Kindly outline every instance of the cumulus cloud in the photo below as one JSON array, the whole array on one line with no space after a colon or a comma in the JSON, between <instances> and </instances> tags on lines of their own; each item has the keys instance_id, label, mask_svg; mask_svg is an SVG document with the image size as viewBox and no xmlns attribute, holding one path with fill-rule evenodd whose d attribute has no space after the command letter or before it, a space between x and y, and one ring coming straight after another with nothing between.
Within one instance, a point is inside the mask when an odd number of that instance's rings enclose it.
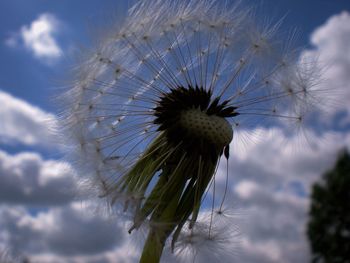
<instances>
[{"instance_id":1,"label":"cumulus cloud","mask_svg":"<svg viewBox=\"0 0 350 263\"><path fill-rule=\"evenodd\" d=\"M38 153L26 152L12 155L0 150L0 241L0 248L7 248L9 254L29 258L31 262L55 263L108 262L120 262L129 263L136 262L136 251L132 244L125 245L126 228L120 229L121 221L108 213L101 210L97 212L95 204L83 206L76 201L77 183L74 173L69 164L54 160L44 160Z\"/></svg>"},{"instance_id":2,"label":"cumulus cloud","mask_svg":"<svg viewBox=\"0 0 350 263\"><path fill-rule=\"evenodd\" d=\"M350 102L350 40L350 12L344 11L341 13L330 17L326 22L326 23L314 30L311 36L311 42L313 49L305 51L303 55L305 58L319 61L324 69L322 76L324 79L323 85L329 96L337 97L334 101L335 105L328 110L333 112L346 111L349 115L350 111L349 100ZM350 123L348 119L347 124Z\"/></svg>"},{"instance_id":3,"label":"cumulus cloud","mask_svg":"<svg viewBox=\"0 0 350 263\"><path fill-rule=\"evenodd\" d=\"M73 171L68 164L53 160L43 160L38 154L29 152L10 155L5 152L0 150L0 177L1 181L0 188L0 203L14 204L35 205L43 206L44 205L60 205L69 203L73 200L75 192L76 184Z\"/></svg>"},{"instance_id":4,"label":"cumulus cloud","mask_svg":"<svg viewBox=\"0 0 350 263\"><path fill-rule=\"evenodd\" d=\"M5 143L22 143L28 145L36 145L47 146L52 144L52 136L50 130L50 125L54 125L56 119L54 115L46 112L41 109L30 104L20 99L16 98L5 92L0 90L0 120L1 118L0 127L0 142Z\"/></svg>"},{"instance_id":5,"label":"cumulus cloud","mask_svg":"<svg viewBox=\"0 0 350 263\"><path fill-rule=\"evenodd\" d=\"M338 150L346 145L350 145L350 137L345 133L328 131L321 134L306 130L307 138L303 138L303 134L296 133L292 136L284 133L283 130L277 128L271 129L263 128L259 128L254 130L259 135L260 139L256 140L244 141L244 147L236 147L237 144L232 144L230 157L231 159L230 167L234 172L235 180L248 180L242 186L242 191L247 195L256 187L250 184L251 179L273 191L275 186L286 188L296 180L299 181L307 188L315 179L315 174L319 174L332 165ZM218 179L224 179L222 176ZM234 141L238 138L233 138ZM227 169L223 167L222 170ZM239 134L235 134L239 137Z\"/></svg>"},{"instance_id":6,"label":"cumulus cloud","mask_svg":"<svg viewBox=\"0 0 350 263\"><path fill-rule=\"evenodd\" d=\"M346 146L350 149L350 134L326 132L322 135L316 134L310 131L307 145L300 146L300 134L286 134L280 129L259 128L254 132L260 136L259 140L245 141L245 148L239 148L232 144L230 149L229 170L229 193L226 197L225 208L222 216L225 222L238 226L240 234L225 242L233 253L225 255L221 247L219 255L220 261L213 262L279 263L310 262L310 251L306 233L311 185L320 178L322 174L333 166L338 151ZM222 161L219 168L215 188L216 188L215 199L218 206L224 193L226 174L226 162ZM213 249L213 245L201 252L201 242L193 248L198 249L197 262L202 262L201 258L208 258L207 251ZM207 210L211 205L211 193L208 197ZM226 232L230 232L230 227L225 227ZM172 262L166 258L163 262ZM216 215L214 221L220 218ZM184 262L191 261L187 258ZM211 212L210 208L207 212Z\"/></svg>"},{"instance_id":7,"label":"cumulus cloud","mask_svg":"<svg viewBox=\"0 0 350 263\"><path fill-rule=\"evenodd\" d=\"M231 149L230 166L230 193L226 199L237 204L243 214L232 218L232 222L238 224L241 230L242 236L238 245L234 242L230 244L235 254L233 262L265 263L290 262L308 262L309 256L308 243L305 234L305 229L309 204L308 198L310 185L319 178L320 174L331 167L335 158L335 154L345 143L350 147L350 135L339 133L327 133L323 138L314 136L310 148L295 148L295 141L299 140L298 136L288 137L279 130L272 131L267 129L262 129L259 133L263 135L264 141L249 143L245 150ZM108 219L99 213L98 214L83 212L81 207L73 203L69 205L52 208L35 215L30 214L26 209L1 208L0 224L5 231L0 236L0 241L6 244L10 249L14 247L36 262L70 262L74 263L83 262L114 262L136 263L140 251L136 252L134 245L125 245L125 240L130 238L124 234L127 228L114 225L120 219L113 217ZM25 155L7 156L6 162L12 171L16 171L13 164L17 160L29 171L38 170L30 164L24 165L27 161L19 161L29 159ZM225 173L225 164L219 168L217 190L218 196L223 192ZM295 188L296 181L304 191L306 195L301 195ZM222 262L231 262L232 258L221 255ZM166 255L163 262L178 262L169 260L170 256ZM30 159L41 160L32 155ZM38 241L34 243L29 240L34 239ZM283 140L291 142L282 144ZM25 189L25 184L20 184Z\"/></svg>"},{"instance_id":8,"label":"cumulus cloud","mask_svg":"<svg viewBox=\"0 0 350 263\"><path fill-rule=\"evenodd\" d=\"M231 190L226 203L234 202L243 212L241 219L237 222L241 229L242 239L237 262L247 262L252 263L263 262L270 263L309 262L310 253L306 233L306 226L308 215L310 190L313 183L318 180L323 173L332 167L339 150L346 146L350 149L350 134L326 132L322 136L309 132L308 145L301 147L296 146L300 141L300 135L291 136L284 134L282 130L276 129L261 129L256 133L260 134L261 140L257 141L245 142L245 149L231 147L230 162L230 179ZM225 161L219 169L217 189L217 193L223 192L226 170ZM221 198L218 193L217 198Z\"/></svg>"},{"instance_id":9,"label":"cumulus cloud","mask_svg":"<svg viewBox=\"0 0 350 263\"><path fill-rule=\"evenodd\" d=\"M122 231L117 223L112 221L102 214L98 214L86 213L79 204L72 203L71 205L55 208L33 215L23 208L19 207L9 208L0 207L0 224L3 230L0 233L0 242L4 242L11 248L11 252L27 256L35 262L90 262L84 261L84 257L93 257L102 259L106 258L105 252L110 251L124 242L124 231ZM95 262L100 262L96 259Z\"/></svg>"},{"instance_id":10,"label":"cumulus cloud","mask_svg":"<svg viewBox=\"0 0 350 263\"><path fill-rule=\"evenodd\" d=\"M18 45L21 41L26 48L32 52L34 56L40 59L53 59L57 58L61 56L62 51L55 38L54 37L55 33L57 33L60 23L57 18L53 15L49 13L44 13L39 15L37 19L31 22L31 24L22 26L19 32L13 33L11 37L6 40L6 44L12 47Z\"/></svg>"}]
</instances>

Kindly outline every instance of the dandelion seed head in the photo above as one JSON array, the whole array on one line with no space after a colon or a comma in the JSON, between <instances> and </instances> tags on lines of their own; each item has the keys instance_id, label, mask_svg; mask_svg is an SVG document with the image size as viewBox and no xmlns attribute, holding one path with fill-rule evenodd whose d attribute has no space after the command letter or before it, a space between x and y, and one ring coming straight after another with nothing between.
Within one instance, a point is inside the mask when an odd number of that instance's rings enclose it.
<instances>
[{"instance_id":1,"label":"dandelion seed head","mask_svg":"<svg viewBox=\"0 0 350 263\"><path fill-rule=\"evenodd\" d=\"M285 44L277 33L280 23L258 23L250 11L235 5L206 0L196 1L155 1L140 1L129 10L125 19L108 30L92 50L83 55L75 69L71 88L63 95L66 110L61 121L69 151L69 158L75 161L85 179L101 198L106 199L110 206L120 206L121 211L129 212L133 222L129 232L147 225L149 232L145 247L152 243L152 236L163 246L168 238L172 238L172 246L182 251L195 240L219 251L227 249L228 240L237 237L224 231L216 222L226 225L221 202L219 213L212 212L209 222L210 235L198 220L199 211L210 185L215 185L215 175L221 156L230 157L230 144L236 145L241 129L251 133L261 126L279 125L283 122L301 122L313 106L322 104L318 96L318 71L313 63L301 63L290 43ZM226 189L222 199L226 198ZM175 246L177 240L181 246ZM247 135L246 140L253 140Z\"/></svg>"}]
</instances>

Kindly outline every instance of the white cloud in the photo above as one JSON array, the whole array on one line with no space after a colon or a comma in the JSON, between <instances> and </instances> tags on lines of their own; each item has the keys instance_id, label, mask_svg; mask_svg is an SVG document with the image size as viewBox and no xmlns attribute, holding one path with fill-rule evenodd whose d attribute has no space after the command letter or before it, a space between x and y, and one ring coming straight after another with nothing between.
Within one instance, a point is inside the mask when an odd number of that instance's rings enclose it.
<instances>
[{"instance_id":1,"label":"white cloud","mask_svg":"<svg viewBox=\"0 0 350 263\"><path fill-rule=\"evenodd\" d=\"M337 111L344 110L350 114L350 74L349 76L350 68L350 12L344 11L341 13L330 17L325 24L313 31L311 38L311 43L315 49L304 51L304 57L318 60L324 68L322 76L324 80L323 87L328 93L324 95L335 98L332 106L326 110L333 113ZM350 124L350 120L348 119L346 124Z\"/></svg>"},{"instance_id":2,"label":"white cloud","mask_svg":"<svg viewBox=\"0 0 350 263\"><path fill-rule=\"evenodd\" d=\"M22 257L27 257L34 262L66 263L107 262L120 262L129 263L136 262L135 251L132 245L124 244L127 228L120 228L121 220L101 210L96 211L95 205L87 205L83 207L80 203L76 202L77 180L73 171L69 164L54 160L44 160L37 153L27 152L12 155L0 150L0 248L7 248L10 254Z\"/></svg>"},{"instance_id":3,"label":"white cloud","mask_svg":"<svg viewBox=\"0 0 350 263\"><path fill-rule=\"evenodd\" d=\"M293 262L310 262L310 254L306 232L309 204L309 196L312 184L319 179L324 172L332 167L339 150L346 146L350 150L350 134L328 132L321 135L310 132L308 144L301 147L295 146L300 143L300 135L288 136L278 129L261 129L256 131L262 139L258 141L245 142L246 146L244 150L231 146L230 163L230 179L231 191L225 203L234 203L244 211L242 217L238 222L242 235L242 240L236 262L262 263ZM223 193L224 183L226 176L226 165L223 161L218 176L217 193ZM217 194L219 201L221 196Z\"/></svg>"},{"instance_id":4,"label":"white cloud","mask_svg":"<svg viewBox=\"0 0 350 263\"><path fill-rule=\"evenodd\" d=\"M238 223L241 229L242 237L237 249L236 239L225 241L225 246L231 248L235 256L219 253L221 262L273 263L282 262L309 262L309 250L305 231L309 202L307 196L300 195L290 188L290 183L298 182L307 194L311 183L318 179L324 170L330 168L335 158L334 154L345 144L350 146L350 135L339 133L335 134L327 133L322 137L312 136L311 148L295 148L295 143L299 140L298 136L288 137L279 130L272 131L262 128L259 132L265 140L248 145L244 154L232 148L230 158L230 193L227 199L228 203L235 202L244 213L230 219L234 223ZM24 209L4 207L0 210L0 227L5 230L0 237L0 242L12 249L14 247L36 262L73 263L119 262L132 263L138 262L139 248L136 252L134 243L128 244L125 240L131 238L126 234L127 228L121 226L119 217L106 218L103 213L85 212L80 206L73 204L49 209L33 216ZM38 168L32 163L44 162L35 154L25 154L10 156L3 153L4 163L8 167L5 173L12 173L11 178L17 182L17 176L22 174L18 189L34 184L24 180L24 174L30 174ZM37 177L35 182L42 182L54 195L55 191L50 185L50 181L60 177L55 172L53 176L43 176L51 179L42 180ZM216 193L222 193L225 166L220 168ZM215 248L207 243L204 256ZM178 262L169 260L168 250L162 262ZM51 171L49 162L43 171ZM63 175L62 181L69 181L69 177ZM53 183L58 188L63 188L61 183ZM203 255L198 254L197 259L202 259ZM29 241L33 239L38 241L34 243ZM16 164L22 168L17 170ZM41 191L40 185L36 190ZM204 246L200 244L199 249Z\"/></svg>"},{"instance_id":5,"label":"white cloud","mask_svg":"<svg viewBox=\"0 0 350 263\"><path fill-rule=\"evenodd\" d=\"M7 93L0 90L0 120L1 118L0 127L0 142L5 143L22 143L28 145L52 145L52 140L53 140L49 126L54 124L56 119L55 116L40 109L20 99L14 97Z\"/></svg>"},{"instance_id":6,"label":"white cloud","mask_svg":"<svg viewBox=\"0 0 350 263\"><path fill-rule=\"evenodd\" d=\"M121 230L117 222L111 221L106 215L98 214L88 213L82 209L81 205L72 203L71 205L60 207L52 208L47 211L42 211L35 215L29 213L26 209L19 207L0 207L0 223L2 231L0 233L0 244L4 242L11 252L18 255L27 256L34 262L114 262L108 260L108 255L114 251L114 254L122 257L122 254L116 247L123 245L125 232ZM115 259L115 262L122 262Z\"/></svg>"},{"instance_id":7,"label":"white cloud","mask_svg":"<svg viewBox=\"0 0 350 263\"><path fill-rule=\"evenodd\" d=\"M38 206L57 205L63 205L71 202L75 198L76 183L73 171L68 164L53 160L43 160L38 154L28 152L14 155L10 155L0 150L0 203L30 205Z\"/></svg>"},{"instance_id":8,"label":"white cloud","mask_svg":"<svg viewBox=\"0 0 350 263\"><path fill-rule=\"evenodd\" d=\"M118 262L129 263L137 262L136 251L132 243L124 244L127 228L120 229L125 222L100 209L96 211L96 206L87 203L86 207L75 201L77 197L77 179L74 172L69 164L54 160L43 160L41 156L32 152L24 152L12 155L0 150L0 248L7 248L10 256L29 257L31 262L56 263Z\"/></svg>"},{"instance_id":9,"label":"white cloud","mask_svg":"<svg viewBox=\"0 0 350 263\"><path fill-rule=\"evenodd\" d=\"M242 180L236 185L234 190L238 195L240 198L245 199L250 198L252 195L259 187L255 182L246 180Z\"/></svg>"},{"instance_id":10,"label":"white cloud","mask_svg":"<svg viewBox=\"0 0 350 263\"><path fill-rule=\"evenodd\" d=\"M31 22L31 24L22 26L19 32L12 34L13 35L4 42L11 47L17 46L19 42L23 42L24 46L34 54L34 56L40 59L53 59L57 58L61 56L62 51L60 47L54 37L55 34L58 30L60 23L57 18L53 15L48 13L44 13L39 15L37 19Z\"/></svg>"}]
</instances>

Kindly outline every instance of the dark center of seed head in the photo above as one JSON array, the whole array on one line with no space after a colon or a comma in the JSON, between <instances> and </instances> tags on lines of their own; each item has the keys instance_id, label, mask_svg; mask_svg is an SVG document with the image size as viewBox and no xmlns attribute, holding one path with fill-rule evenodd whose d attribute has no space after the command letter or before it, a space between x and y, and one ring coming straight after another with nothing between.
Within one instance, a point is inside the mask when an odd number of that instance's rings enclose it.
<instances>
[{"instance_id":1,"label":"dark center of seed head","mask_svg":"<svg viewBox=\"0 0 350 263\"><path fill-rule=\"evenodd\" d=\"M169 92L164 94L158 102L157 107L154 108L154 114L155 118L154 123L159 125L158 130L166 132L169 142L176 144L183 143L190 150L194 148L202 151L206 149L210 149L221 152L225 146L231 142L233 135L233 130L227 118L239 115L236 111L237 107L228 106L228 101L220 102L220 98L212 99L212 93L201 87L194 87L189 86L188 88L180 87L173 89Z\"/></svg>"}]
</instances>

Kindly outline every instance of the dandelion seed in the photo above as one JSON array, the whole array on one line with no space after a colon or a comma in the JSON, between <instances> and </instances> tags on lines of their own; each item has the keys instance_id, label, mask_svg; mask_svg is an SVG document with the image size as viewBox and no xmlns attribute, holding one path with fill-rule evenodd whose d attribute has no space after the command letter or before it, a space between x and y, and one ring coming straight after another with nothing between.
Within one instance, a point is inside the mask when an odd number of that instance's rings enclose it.
<instances>
[{"instance_id":1,"label":"dandelion seed","mask_svg":"<svg viewBox=\"0 0 350 263\"><path fill-rule=\"evenodd\" d=\"M170 240L173 249L178 249L177 243L186 244L183 234L198 229L198 215L209 185L215 186L215 176L221 157L229 159L230 143L235 140L235 131L250 122L253 127L271 118L277 126L279 120L292 121L301 120L305 109L315 100L314 71L304 72L294 55L294 50L286 50L287 42L284 46L275 34L279 25L262 27L254 21L250 13L235 6L224 6L214 1L141 1L131 8L123 24L113 28L92 53L86 56L78 66L74 84L65 96L68 106L62 121L71 139L71 145L77 145L70 153L81 163L82 174L89 178L94 188L99 187L99 196L108 199L111 205L121 204L124 211L130 211L134 220L129 232L149 224L149 232L145 243L140 262L159 262L166 241ZM213 209L206 232L200 227L201 236L205 232L209 241L219 240L214 213L221 214L228 187L226 182L225 191L220 202L219 210ZM228 167L226 181L230 178Z\"/></svg>"}]
</instances>

